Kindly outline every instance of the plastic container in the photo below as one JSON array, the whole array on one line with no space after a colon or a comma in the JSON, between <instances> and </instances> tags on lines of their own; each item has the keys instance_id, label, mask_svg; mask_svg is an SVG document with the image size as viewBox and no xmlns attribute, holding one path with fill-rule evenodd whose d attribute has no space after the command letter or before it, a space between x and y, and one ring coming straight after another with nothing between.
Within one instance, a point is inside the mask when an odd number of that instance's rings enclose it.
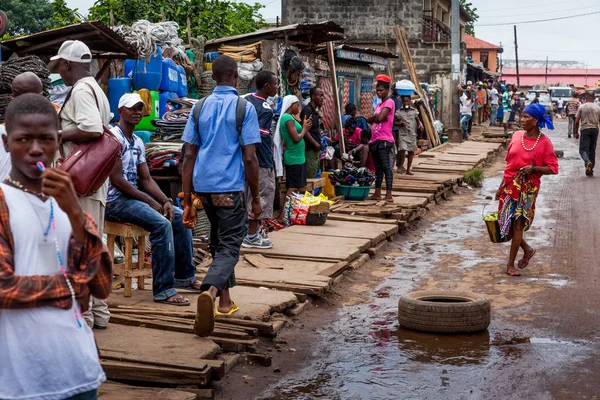
<instances>
[{"instance_id":1,"label":"plastic container","mask_svg":"<svg viewBox=\"0 0 600 400\"><path fill-rule=\"evenodd\" d=\"M208 52L206 53L205 53L204 57L206 62L212 62L221 55L219 52Z\"/></svg>"},{"instance_id":2,"label":"plastic container","mask_svg":"<svg viewBox=\"0 0 600 400\"><path fill-rule=\"evenodd\" d=\"M171 58L167 58L162 60L162 79L159 88L159 90L166 92L178 92L179 88L179 72L176 64Z\"/></svg>"},{"instance_id":3,"label":"plastic container","mask_svg":"<svg viewBox=\"0 0 600 400\"><path fill-rule=\"evenodd\" d=\"M512 234L507 235L509 236L502 237L501 230L498 219L498 214L497 212L485 215L485 211L486 207L490 204L491 200L483 206L482 214L482 218L487 228L489 237L492 243L503 243L512 240Z\"/></svg>"},{"instance_id":4,"label":"plastic container","mask_svg":"<svg viewBox=\"0 0 600 400\"><path fill-rule=\"evenodd\" d=\"M159 94L159 108L158 119L162 118L167 111L167 101L170 99L174 99L179 97L177 93L169 92L163 92Z\"/></svg>"},{"instance_id":5,"label":"plastic container","mask_svg":"<svg viewBox=\"0 0 600 400\"><path fill-rule=\"evenodd\" d=\"M397 90L399 96L413 96L411 95L415 92L412 90L404 90L401 89Z\"/></svg>"},{"instance_id":6,"label":"plastic container","mask_svg":"<svg viewBox=\"0 0 600 400\"><path fill-rule=\"evenodd\" d=\"M142 130L134 131L134 133L142 140L144 144L148 143L151 141L150 138L154 133L153 131Z\"/></svg>"},{"instance_id":7,"label":"plastic container","mask_svg":"<svg viewBox=\"0 0 600 400\"><path fill-rule=\"evenodd\" d=\"M335 196L344 196L346 200L350 200L361 201L365 200L368 196L372 186L355 186L339 185L335 185Z\"/></svg>"},{"instance_id":8,"label":"plastic container","mask_svg":"<svg viewBox=\"0 0 600 400\"><path fill-rule=\"evenodd\" d=\"M108 80L108 98L110 106L110 110L114 115L113 121L119 121L120 118L118 112L118 104L121 97L126 93L130 93L132 90L132 78L112 78Z\"/></svg>"},{"instance_id":9,"label":"plastic container","mask_svg":"<svg viewBox=\"0 0 600 400\"><path fill-rule=\"evenodd\" d=\"M139 124L135 126L135 130L143 130L155 132L155 128L151 121L157 119L158 119L160 103L159 93L156 91L150 91L150 94L152 101L153 106L151 110L151 115L143 117Z\"/></svg>"},{"instance_id":10,"label":"plastic container","mask_svg":"<svg viewBox=\"0 0 600 400\"><path fill-rule=\"evenodd\" d=\"M124 72L126 77L132 78L133 89L138 90L144 88L151 90L158 90L162 80L162 51L159 46L157 49L157 53L154 57L150 58L147 63L142 60L126 60L124 64Z\"/></svg>"},{"instance_id":11,"label":"plastic container","mask_svg":"<svg viewBox=\"0 0 600 400\"><path fill-rule=\"evenodd\" d=\"M326 179L325 180L325 185L322 189L322 193L329 199L334 199L332 198L336 197L335 192L335 188L328 176L332 174L332 172L330 172L324 171L326 172L322 172L321 177Z\"/></svg>"},{"instance_id":12,"label":"plastic container","mask_svg":"<svg viewBox=\"0 0 600 400\"><path fill-rule=\"evenodd\" d=\"M179 81L177 93L180 97L186 97L188 92L187 83L187 75L183 66L177 65L177 69L179 73Z\"/></svg>"},{"instance_id":13,"label":"plastic container","mask_svg":"<svg viewBox=\"0 0 600 400\"><path fill-rule=\"evenodd\" d=\"M327 220L327 216L329 213L329 211L325 212L311 213L309 212L306 219L306 225L317 226L321 226L325 224Z\"/></svg>"}]
</instances>

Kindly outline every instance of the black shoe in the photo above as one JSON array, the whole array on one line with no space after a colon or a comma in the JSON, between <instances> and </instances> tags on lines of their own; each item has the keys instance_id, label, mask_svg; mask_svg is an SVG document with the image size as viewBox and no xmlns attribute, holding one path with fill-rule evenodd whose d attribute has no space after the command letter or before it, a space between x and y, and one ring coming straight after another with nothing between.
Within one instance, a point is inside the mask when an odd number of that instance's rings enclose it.
<instances>
[{"instance_id":1,"label":"black shoe","mask_svg":"<svg viewBox=\"0 0 600 400\"><path fill-rule=\"evenodd\" d=\"M571 138L572 136L573 135L568 135L568 138Z\"/></svg>"}]
</instances>

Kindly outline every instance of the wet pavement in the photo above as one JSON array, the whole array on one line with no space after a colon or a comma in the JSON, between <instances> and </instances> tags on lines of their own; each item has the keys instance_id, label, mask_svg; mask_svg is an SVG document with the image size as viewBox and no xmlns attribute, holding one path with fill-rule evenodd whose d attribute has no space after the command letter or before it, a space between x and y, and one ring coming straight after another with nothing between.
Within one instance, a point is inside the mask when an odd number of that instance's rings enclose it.
<instances>
[{"instance_id":1,"label":"wet pavement","mask_svg":"<svg viewBox=\"0 0 600 400\"><path fill-rule=\"evenodd\" d=\"M467 195L457 196L432 212L413 232L377 260L390 267L391 273L373 292L365 293L360 303L341 307L335 319L318 331L312 357L296 372L283 378L257 399L470 399L494 398L511 399L594 398L600 391L599 333L596 286L598 260L592 251L600 238L600 222L597 214L586 218L580 214L589 205L585 201L598 195L597 185L584 176L575 141L566 139L566 124L558 122L556 131L549 134L556 149L565 150L565 157L560 160L560 175L543 178L534 225L526 237L539 253L523 277L513 278L504 274L508 245L491 245L481 217L486 198L497 190L503 163L496 163L488 170L483 189L472 190ZM466 290L484 294L492 300L492 323L488 331L479 334L453 335L417 333L401 328L397 321L397 300L402 294L415 289ZM585 233L575 227L578 218L587 223Z\"/></svg>"}]
</instances>

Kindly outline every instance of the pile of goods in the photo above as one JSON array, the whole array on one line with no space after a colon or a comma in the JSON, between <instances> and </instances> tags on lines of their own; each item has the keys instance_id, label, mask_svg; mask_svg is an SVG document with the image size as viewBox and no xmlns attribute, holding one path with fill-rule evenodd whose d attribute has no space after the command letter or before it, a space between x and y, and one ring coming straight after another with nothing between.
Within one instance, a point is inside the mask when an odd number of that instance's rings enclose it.
<instances>
[{"instance_id":1,"label":"pile of goods","mask_svg":"<svg viewBox=\"0 0 600 400\"><path fill-rule=\"evenodd\" d=\"M50 73L45 63L38 56L27 56L25 57L12 59L0 63L0 123L4 122L4 112L11 98L12 88L12 82L15 77L25 72L32 72L40 78L44 87L44 94L47 95L52 88L51 82L49 78Z\"/></svg>"},{"instance_id":2,"label":"pile of goods","mask_svg":"<svg viewBox=\"0 0 600 400\"><path fill-rule=\"evenodd\" d=\"M336 169L333 173L329 175L329 179L334 186L338 185L351 186L357 186L364 187L371 186L375 180L375 175L366 168L361 168L345 167L342 169Z\"/></svg>"},{"instance_id":3,"label":"pile of goods","mask_svg":"<svg viewBox=\"0 0 600 400\"><path fill-rule=\"evenodd\" d=\"M303 195L294 193L288 197L283 209L285 225L323 225L326 221L327 214L332 203L322 192L319 196L315 196L308 192Z\"/></svg>"},{"instance_id":4,"label":"pile of goods","mask_svg":"<svg viewBox=\"0 0 600 400\"><path fill-rule=\"evenodd\" d=\"M194 101L182 99L169 99L167 102L167 110L164 114L161 119L154 120L153 124L156 128L156 133L151 138L152 141L162 141L167 142L176 141L180 141L185 127L189 118Z\"/></svg>"}]
</instances>

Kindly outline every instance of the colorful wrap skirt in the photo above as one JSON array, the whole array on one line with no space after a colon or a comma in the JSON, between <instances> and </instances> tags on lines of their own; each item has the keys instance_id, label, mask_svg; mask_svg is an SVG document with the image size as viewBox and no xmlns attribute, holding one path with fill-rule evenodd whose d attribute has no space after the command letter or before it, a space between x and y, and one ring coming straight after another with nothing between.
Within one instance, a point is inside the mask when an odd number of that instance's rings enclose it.
<instances>
[{"instance_id":1,"label":"colorful wrap skirt","mask_svg":"<svg viewBox=\"0 0 600 400\"><path fill-rule=\"evenodd\" d=\"M525 218L525 231L528 230L533 222L535 214L535 203L539 191L539 187L532 179L522 178L504 186L500 197L498 213L498 218L502 237L510 235L512 231L512 223L521 216Z\"/></svg>"}]
</instances>

